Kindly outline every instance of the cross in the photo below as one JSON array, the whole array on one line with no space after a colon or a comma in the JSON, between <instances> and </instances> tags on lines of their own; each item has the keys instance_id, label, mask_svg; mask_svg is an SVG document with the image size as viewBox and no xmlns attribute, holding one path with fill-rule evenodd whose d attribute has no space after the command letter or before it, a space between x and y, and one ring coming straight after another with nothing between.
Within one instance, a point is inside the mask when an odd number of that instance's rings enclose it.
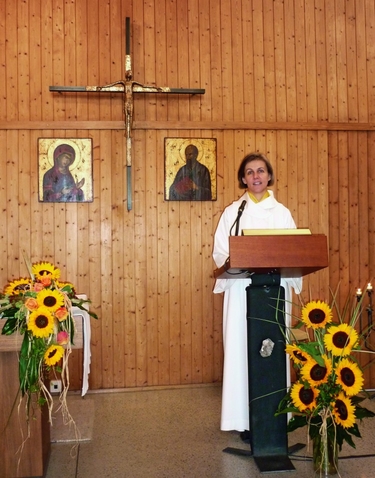
<instances>
[{"instance_id":1,"label":"cross","mask_svg":"<svg viewBox=\"0 0 375 478\"><path fill-rule=\"evenodd\" d=\"M125 29L126 35L125 79L114 82L103 86L50 86L48 91L63 92L100 92L123 93L124 97L125 132L126 140L126 155L127 177L127 208L129 212L132 209L131 178L132 154L132 132L133 110L133 93L154 93L177 94L205 94L205 89L190 89L163 87L144 85L133 80L130 50L130 18L126 17Z\"/></svg>"}]
</instances>

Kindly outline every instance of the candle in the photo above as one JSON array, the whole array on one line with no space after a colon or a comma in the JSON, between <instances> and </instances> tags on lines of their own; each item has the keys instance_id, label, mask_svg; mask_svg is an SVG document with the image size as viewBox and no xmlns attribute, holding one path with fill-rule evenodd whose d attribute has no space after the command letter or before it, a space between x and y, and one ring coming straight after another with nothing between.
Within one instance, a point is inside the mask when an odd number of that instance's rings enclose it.
<instances>
[{"instance_id":1,"label":"candle","mask_svg":"<svg viewBox=\"0 0 375 478\"><path fill-rule=\"evenodd\" d=\"M356 292L356 296L359 297L362 295L362 292L360 288L358 288Z\"/></svg>"},{"instance_id":2,"label":"candle","mask_svg":"<svg viewBox=\"0 0 375 478\"><path fill-rule=\"evenodd\" d=\"M368 283L367 287L367 291L372 291L373 288L372 287L371 283Z\"/></svg>"}]
</instances>

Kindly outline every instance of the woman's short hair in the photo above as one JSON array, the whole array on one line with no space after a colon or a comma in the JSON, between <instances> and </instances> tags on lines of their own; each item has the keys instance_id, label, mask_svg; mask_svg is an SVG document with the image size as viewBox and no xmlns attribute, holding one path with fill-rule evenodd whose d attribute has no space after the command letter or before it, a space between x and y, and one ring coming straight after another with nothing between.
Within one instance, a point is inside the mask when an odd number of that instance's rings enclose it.
<instances>
[{"instance_id":1,"label":"woman's short hair","mask_svg":"<svg viewBox=\"0 0 375 478\"><path fill-rule=\"evenodd\" d=\"M240 189L246 189L247 185L242 181L245 176L245 169L247 164L255 160L261 160L265 163L267 170L271 177L268 182L268 186L272 186L274 184L275 180L273 169L272 165L268 159L264 154L260 153L250 153L245 156L241 162L238 171L238 181Z\"/></svg>"}]
</instances>

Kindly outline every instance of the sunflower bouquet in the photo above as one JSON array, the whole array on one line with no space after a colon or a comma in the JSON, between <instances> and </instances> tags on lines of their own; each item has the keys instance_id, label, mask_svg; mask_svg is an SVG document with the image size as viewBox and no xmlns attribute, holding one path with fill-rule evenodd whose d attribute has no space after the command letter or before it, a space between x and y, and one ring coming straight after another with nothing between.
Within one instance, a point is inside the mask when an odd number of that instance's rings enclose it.
<instances>
[{"instance_id":1,"label":"sunflower bouquet","mask_svg":"<svg viewBox=\"0 0 375 478\"><path fill-rule=\"evenodd\" d=\"M0 297L0 318L7 320L2 329L2 335L19 334L22 338L19 355L19 379L21 396L27 396L27 410L30 404L31 397L36 396L38 405L48 404L51 421L53 400L46 384L50 373L59 374L63 385L60 398L64 404L69 384L68 360L74 340L75 324L71 308L75 306L89 313L92 317L97 318L95 314L86 309L84 305L90 301L77 298L73 284L66 282L60 282L60 270L47 261L33 264L26 263L31 277L17 279L8 283Z\"/></svg>"},{"instance_id":2,"label":"sunflower bouquet","mask_svg":"<svg viewBox=\"0 0 375 478\"><path fill-rule=\"evenodd\" d=\"M279 405L276 415L283 413L294 413L288 424L288 433L306 425L311 439L325 439L341 451L344 440L355 449L353 437L361 437L356 420L375 416L373 412L363 407L360 403L367 397L358 395L362 390L364 382L363 373L355 356L356 352L360 352L360 337L356 330L355 326L361 311L361 301L355 305L347 323L344 319L349 309L349 299L345 305L344 312L340 314L334 298L332 306L322 301L311 301L302 307L301 318L297 319L296 328L305 327L307 340L301 341L296 340L291 329L287 339L286 352L290 357L296 370L296 379ZM337 313L337 318L334 322L334 309Z\"/></svg>"}]
</instances>

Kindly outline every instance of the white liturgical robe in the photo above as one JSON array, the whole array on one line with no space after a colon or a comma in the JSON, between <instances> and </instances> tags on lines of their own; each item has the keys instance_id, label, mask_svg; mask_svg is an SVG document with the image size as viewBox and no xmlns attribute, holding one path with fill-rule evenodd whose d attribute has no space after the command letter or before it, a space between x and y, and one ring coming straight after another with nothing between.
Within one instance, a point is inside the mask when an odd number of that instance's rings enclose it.
<instances>
[{"instance_id":1,"label":"white liturgical robe","mask_svg":"<svg viewBox=\"0 0 375 478\"><path fill-rule=\"evenodd\" d=\"M246 295L246 287L251 284L251 278L241 279L219 279L215 282L214 293L224 292L223 321L224 366L223 373L221 423L221 430L236 430L240 431L249 430L248 381L247 352ZM229 255L229 239L230 231L236 219L241 203L246 199L246 205L240 220L239 232L243 229L280 229L297 228L289 210L275 199L272 191L268 191L270 196L258 203L253 202L247 192L240 199L235 201L225 209L220 219L215 233L214 242L213 258L218 268L223 266ZM281 285L285 290L285 313L286 326L290 325L290 319L292 292L292 287L298 295L302 287L302 278L282 278ZM287 369L289 372L289 363Z\"/></svg>"}]
</instances>

